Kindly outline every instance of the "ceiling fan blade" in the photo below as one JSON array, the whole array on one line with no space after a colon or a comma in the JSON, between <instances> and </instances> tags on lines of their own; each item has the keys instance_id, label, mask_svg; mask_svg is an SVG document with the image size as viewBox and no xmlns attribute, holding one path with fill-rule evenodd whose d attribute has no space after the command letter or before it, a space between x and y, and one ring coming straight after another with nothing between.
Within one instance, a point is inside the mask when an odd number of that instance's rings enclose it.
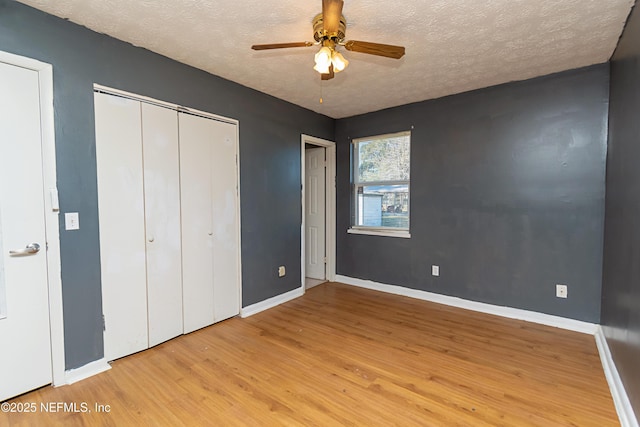
<instances>
[{"instance_id":1,"label":"ceiling fan blade","mask_svg":"<svg viewBox=\"0 0 640 427\"><path fill-rule=\"evenodd\" d=\"M358 52L380 56L397 59L400 59L405 53L405 49L403 46L399 46L351 40L345 43L345 48L350 51Z\"/></svg>"},{"instance_id":2,"label":"ceiling fan blade","mask_svg":"<svg viewBox=\"0 0 640 427\"><path fill-rule=\"evenodd\" d=\"M323 16L323 24L325 32L330 36L338 33L340 21L342 15L342 11L344 3L343 0L323 0L323 6L322 10Z\"/></svg>"},{"instance_id":3,"label":"ceiling fan blade","mask_svg":"<svg viewBox=\"0 0 640 427\"><path fill-rule=\"evenodd\" d=\"M254 50L260 50L277 49L286 48L303 47L307 47L315 45L310 42L293 42L291 43L284 43L264 44L254 45L250 47Z\"/></svg>"},{"instance_id":4,"label":"ceiling fan blade","mask_svg":"<svg viewBox=\"0 0 640 427\"><path fill-rule=\"evenodd\" d=\"M321 80L329 80L334 78L335 76L333 65L330 65L329 70L330 72L327 74L321 74Z\"/></svg>"}]
</instances>

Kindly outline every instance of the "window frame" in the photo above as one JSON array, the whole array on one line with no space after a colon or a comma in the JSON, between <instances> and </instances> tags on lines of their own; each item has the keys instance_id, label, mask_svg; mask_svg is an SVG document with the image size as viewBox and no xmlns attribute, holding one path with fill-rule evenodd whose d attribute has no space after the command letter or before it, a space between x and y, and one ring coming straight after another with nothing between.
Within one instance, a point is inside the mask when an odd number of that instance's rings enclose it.
<instances>
[{"instance_id":1,"label":"window frame","mask_svg":"<svg viewBox=\"0 0 640 427\"><path fill-rule=\"evenodd\" d=\"M364 182L359 182L358 177L359 153L358 144L362 142L385 139L403 136L409 136L409 161L411 164L411 130L357 138L352 139L352 161L351 165L352 175L351 195L353 206L350 228L346 231L351 234L360 234L391 237L410 238L411 216L411 173L409 170L409 180L368 181ZM359 193L357 189L376 185L406 185L408 194L407 207L409 226L405 228L393 227L356 225L359 213L358 198Z\"/></svg>"}]
</instances>

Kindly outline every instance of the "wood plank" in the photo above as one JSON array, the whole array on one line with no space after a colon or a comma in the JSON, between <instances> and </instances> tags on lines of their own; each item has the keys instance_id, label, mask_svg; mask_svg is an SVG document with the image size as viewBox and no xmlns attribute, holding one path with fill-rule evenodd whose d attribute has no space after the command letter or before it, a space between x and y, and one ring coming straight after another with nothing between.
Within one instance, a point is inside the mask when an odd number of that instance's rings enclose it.
<instances>
[{"instance_id":1,"label":"wood plank","mask_svg":"<svg viewBox=\"0 0 640 427\"><path fill-rule=\"evenodd\" d=\"M0 413L0 425L16 426L25 425L261 425L318 426L334 425L533 426L615 426L619 424L592 336L334 283L327 283L308 290L305 296L246 319L233 318L114 362L112 370L70 386L56 388L46 387L13 400L9 403L84 402L93 410L95 403L110 405L110 413Z\"/></svg>"}]
</instances>

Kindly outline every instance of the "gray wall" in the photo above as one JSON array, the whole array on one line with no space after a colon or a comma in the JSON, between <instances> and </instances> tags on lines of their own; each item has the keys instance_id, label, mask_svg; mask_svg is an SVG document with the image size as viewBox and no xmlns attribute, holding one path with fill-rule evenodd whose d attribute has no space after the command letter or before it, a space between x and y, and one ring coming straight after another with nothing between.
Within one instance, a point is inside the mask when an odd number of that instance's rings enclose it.
<instances>
[{"instance_id":1,"label":"gray wall","mask_svg":"<svg viewBox=\"0 0 640 427\"><path fill-rule=\"evenodd\" d=\"M78 367L103 356L95 150L93 98L92 86L94 82L229 117L239 119L241 176L243 307L300 286L300 133L329 139L333 138L334 120L103 35L12 1L0 0L0 49L53 64L58 180L61 212L79 211L81 230L69 232L60 227L66 363L67 369ZM277 278L277 266L285 264L288 274L283 279Z\"/></svg>"},{"instance_id":2,"label":"gray wall","mask_svg":"<svg viewBox=\"0 0 640 427\"><path fill-rule=\"evenodd\" d=\"M640 350L640 11L636 5L630 16L611 63L610 115L607 166L603 280L602 299L602 324L614 360L636 414L640 417L640 376L639 372Z\"/></svg>"},{"instance_id":3,"label":"gray wall","mask_svg":"<svg viewBox=\"0 0 640 427\"><path fill-rule=\"evenodd\" d=\"M599 322L600 306L608 89L608 66L604 64L521 82L512 83L339 120L336 125L337 157L337 270L339 274L495 304L509 306L593 322ZM352 216L350 177L350 140L357 137L401 131L412 129L411 156L411 239L346 234ZM568 284L569 299L555 298L556 283ZM440 265L440 277L431 277L431 264Z\"/></svg>"}]
</instances>

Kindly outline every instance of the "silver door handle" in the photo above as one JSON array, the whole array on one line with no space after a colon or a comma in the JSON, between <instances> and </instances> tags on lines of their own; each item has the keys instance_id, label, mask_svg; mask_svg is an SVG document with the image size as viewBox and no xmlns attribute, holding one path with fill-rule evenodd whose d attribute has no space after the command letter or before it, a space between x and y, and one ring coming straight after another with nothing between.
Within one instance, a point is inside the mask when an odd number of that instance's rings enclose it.
<instances>
[{"instance_id":1,"label":"silver door handle","mask_svg":"<svg viewBox=\"0 0 640 427\"><path fill-rule=\"evenodd\" d=\"M37 243L32 243L27 245L24 249L15 250L11 250L10 249L9 254L15 256L28 255L37 253L40 249L40 245Z\"/></svg>"}]
</instances>

